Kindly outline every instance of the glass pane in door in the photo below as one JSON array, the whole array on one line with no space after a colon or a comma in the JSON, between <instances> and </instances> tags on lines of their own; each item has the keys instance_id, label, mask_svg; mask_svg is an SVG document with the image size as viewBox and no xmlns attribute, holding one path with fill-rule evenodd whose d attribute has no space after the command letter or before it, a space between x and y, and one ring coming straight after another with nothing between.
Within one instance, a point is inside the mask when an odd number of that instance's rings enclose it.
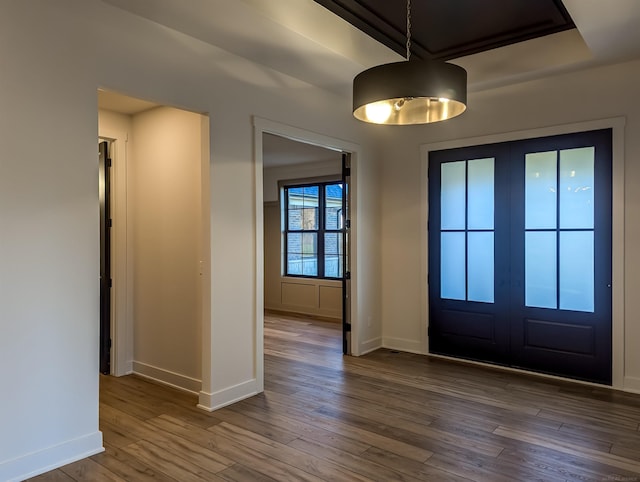
<instances>
[{"instance_id":1,"label":"glass pane in door","mask_svg":"<svg viewBox=\"0 0 640 482\"><path fill-rule=\"evenodd\" d=\"M555 229L557 225L557 151L542 152L526 154L525 159L525 229Z\"/></svg>"},{"instance_id":2,"label":"glass pane in door","mask_svg":"<svg viewBox=\"0 0 640 482\"><path fill-rule=\"evenodd\" d=\"M550 308L557 309L557 251L556 231L530 231L525 233L525 305L531 307Z\"/></svg>"},{"instance_id":3,"label":"glass pane in door","mask_svg":"<svg viewBox=\"0 0 640 482\"><path fill-rule=\"evenodd\" d=\"M582 229L593 229L594 225L594 157L595 151L594 146L560 151L560 229L567 229L575 228Z\"/></svg>"},{"instance_id":4,"label":"glass pane in door","mask_svg":"<svg viewBox=\"0 0 640 482\"><path fill-rule=\"evenodd\" d=\"M441 297L445 299L466 300L465 246L465 232L443 232L441 235Z\"/></svg>"},{"instance_id":5,"label":"glass pane in door","mask_svg":"<svg viewBox=\"0 0 640 482\"><path fill-rule=\"evenodd\" d=\"M560 309L588 312L594 312L594 235L592 231L562 231L560 237Z\"/></svg>"},{"instance_id":6,"label":"glass pane in door","mask_svg":"<svg viewBox=\"0 0 640 482\"><path fill-rule=\"evenodd\" d=\"M466 161L442 163L441 170L441 229L446 230L454 230L465 229L466 219L465 211L466 203Z\"/></svg>"},{"instance_id":7,"label":"glass pane in door","mask_svg":"<svg viewBox=\"0 0 640 482\"><path fill-rule=\"evenodd\" d=\"M468 161L468 184L467 189L468 193L467 206L468 215L467 226L468 230L492 230L494 226L494 158L486 158L484 159L477 159Z\"/></svg>"},{"instance_id":8,"label":"glass pane in door","mask_svg":"<svg viewBox=\"0 0 640 482\"><path fill-rule=\"evenodd\" d=\"M467 250L468 262L467 301L494 303L494 232L468 232L468 245Z\"/></svg>"}]
</instances>

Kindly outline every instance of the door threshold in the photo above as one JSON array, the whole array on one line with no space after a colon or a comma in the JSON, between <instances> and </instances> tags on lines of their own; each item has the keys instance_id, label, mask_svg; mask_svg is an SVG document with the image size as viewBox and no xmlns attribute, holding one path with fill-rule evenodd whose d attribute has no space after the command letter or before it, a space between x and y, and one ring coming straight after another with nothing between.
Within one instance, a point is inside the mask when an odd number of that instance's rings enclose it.
<instances>
[{"instance_id":1,"label":"door threshold","mask_svg":"<svg viewBox=\"0 0 640 482\"><path fill-rule=\"evenodd\" d=\"M599 388L603 388L612 390L621 391L627 393L623 390L612 385L601 384L578 379L571 378L528 370L523 368L519 368L468 359L438 354L427 353L427 357L463 364L473 365L523 375L564 382Z\"/></svg>"}]
</instances>

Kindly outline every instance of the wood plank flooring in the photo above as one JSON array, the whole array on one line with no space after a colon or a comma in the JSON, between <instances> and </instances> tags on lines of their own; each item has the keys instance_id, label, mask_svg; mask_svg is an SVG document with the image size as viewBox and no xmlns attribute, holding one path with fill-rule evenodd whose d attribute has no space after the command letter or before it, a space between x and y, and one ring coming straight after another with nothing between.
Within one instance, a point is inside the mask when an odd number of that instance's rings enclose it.
<instances>
[{"instance_id":1,"label":"wood plank flooring","mask_svg":"<svg viewBox=\"0 0 640 482\"><path fill-rule=\"evenodd\" d=\"M403 481L611 481L640 482L640 396L385 350L380 350L359 358L341 356L340 325L291 317L269 316L265 318L265 393L210 414L196 409L196 397L131 376L121 378L101 377L100 422L107 451L30 480L41 482L50 481Z\"/></svg>"}]
</instances>

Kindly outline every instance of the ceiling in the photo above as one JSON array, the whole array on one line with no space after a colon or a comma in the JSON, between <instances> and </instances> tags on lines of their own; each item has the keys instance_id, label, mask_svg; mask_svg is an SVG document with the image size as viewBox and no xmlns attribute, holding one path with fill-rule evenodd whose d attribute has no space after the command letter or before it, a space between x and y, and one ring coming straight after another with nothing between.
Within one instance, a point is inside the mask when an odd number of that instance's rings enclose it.
<instances>
[{"instance_id":1,"label":"ceiling","mask_svg":"<svg viewBox=\"0 0 640 482\"><path fill-rule=\"evenodd\" d=\"M341 152L331 149L302 142L271 134L265 133L263 137L263 164L264 168L278 167L305 163L333 161L340 165L341 159ZM123 95L115 92L98 89L98 108L126 115L133 115L161 106L156 103Z\"/></svg>"},{"instance_id":2,"label":"ceiling","mask_svg":"<svg viewBox=\"0 0 640 482\"><path fill-rule=\"evenodd\" d=\"M569 14L560 0L436 0L414 1L407 5L406 1L370 0L314 0L402 56L407 56L407 17L409 13L411 38L411 58L449 60L575 28Z\"/></svg>"},{"instance_id":3,"label":"ceiling","mask_svg":"<svg viewBox=\"0 0 640 482\"><path fill-rule=\"evenodd\" d=\"M640 57L640 0L466 0L412 0L412 56L450 60L468 71L468 90L472 92L581 69ZM107 3L262 65L350 99L353 78L364 69L385 63L401 61L405 56L406 1L397 0L188 0L101 0ZM275 136L265 137L265 166L289 164L301 160L315 160L332 151ZM100 107L130 115L151 108L156 104L102 91L99 96Z\"/></svg>"},{"instance_id":4,"label":"ceiling","mask_svg":"<svg viewBox=\"0 0 640 482\"><path fill-rule=\"evenodd\" d=\"M341 152L323 147L292 140L281 136L265 133L263 136L263 165L265 168L276 167L305 163L334 161L339 167L341 160Z\"/></svg>"},{"instance_id":5,"label":"ceiling","mask_svg":"<svg viewBox=\"0 0 640 482\"><path fill-rule=\"evenodd\" d=\"M399 48L391 48L365 33L314 0L132 0L102 0L105 2L245 58L342 96L350 97L353 77L363 70L380 64L402 60ZM538 22L521 15L520 10L528 4L544 4L552 9L560 4L552 0L413 0L413 24L427 22L429 29L446 36L432 44L425 40L422 48L441 58L457 57L452 61L468 70L469 92L476 91L556 74L640 57L640 0L564 0L563 5L576 27L559 31L555 33L509 44L472 53L478 48L456 50L455 32L461 36L460 44L469 43L464 37L482 35L481 31L476 32L476 23L501 26L503 34L527 37ZM402 7L388 22L400 31L406 3L400 0L379 0L373 3L386 12L392 5ZM446 19L434 13L423 19L422 9L428 12L445 2ZM477 4L495 6L478 11ZM510 32L504 20L512 22L513 27ZM412 31L420 39L422 28ZM552 23L559 18L551 13Z\"/></svg>"},{"instance_id":6,"label":"ceiling","mask_svg":"<svg viewBox=\"0 0 640 482\"><path fill-rule=\"evenodd\" d=\"M98 91L98 107L100 108L127 115L134 115L159 106L158 104L148 101L127 96L117 93L100 89Z\"/></svg>"}]
</instances>

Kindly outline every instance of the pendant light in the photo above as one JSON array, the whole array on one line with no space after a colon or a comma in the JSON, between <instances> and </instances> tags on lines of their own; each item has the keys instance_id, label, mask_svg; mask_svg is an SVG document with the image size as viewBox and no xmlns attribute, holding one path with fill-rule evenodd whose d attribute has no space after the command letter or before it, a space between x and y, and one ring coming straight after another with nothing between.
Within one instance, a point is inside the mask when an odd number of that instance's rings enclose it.
<instances>
[{"instance_id":1,"label":"pendant light","mask_svg":"<svg viewBox=\"0 0 640 482\"><path fill-rule=\"evenodd\" d=\"M436 122L452 118L461 114L466 110L467 91L466 93L467 73L462 67L441 61L431 60L411 60L411 0L407 0L407 26L406 61L386 64L374 67L362 72L355 77L353 83L353 115L358 119L365 122L390 125L409 125Z\"/></svg>"}]
</instances>

